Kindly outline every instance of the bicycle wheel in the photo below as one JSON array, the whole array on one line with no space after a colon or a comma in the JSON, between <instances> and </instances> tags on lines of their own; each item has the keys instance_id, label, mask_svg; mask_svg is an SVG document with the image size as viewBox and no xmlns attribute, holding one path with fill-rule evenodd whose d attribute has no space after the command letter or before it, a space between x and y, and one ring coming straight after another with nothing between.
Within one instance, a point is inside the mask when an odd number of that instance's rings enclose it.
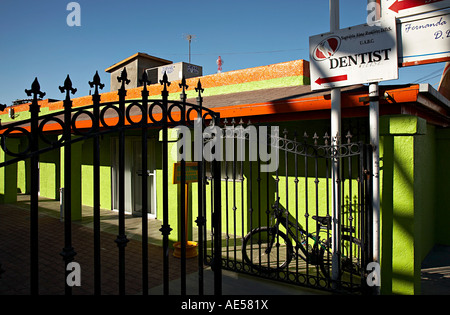
<instances>
[{"instance_id":1,"label":"bicycle wheel","mask_svg":"<svg viewBox=\"0 0 450 315\"><path fill-rule=\"evenodd\" d=\"M292 243L284 233L274 228L262 227L253 230L244 237L242 248L243 260L254 268L261 271L275 271L283 269L287 267L292 259L293 255L293 250Z\"/></svg>"},{"instance_id":2,"label":"bicycle wheel","mask_svg":"<svg viewBox=\"0 0 450 315\"><path fill-rule=\"evenodd\" d=\"M361 270L360 250L361 244L360 240L350 236L344 235L341 239L342 244L341 248L341 252L340 271L338 277L339 280L344 274L351 275L359 275ZM320 261L319 262L321 271L325 277L331 279L332 261L332 246L331 237L326 241L321 246L319 257Z\"/></svg>"}]
</instances>

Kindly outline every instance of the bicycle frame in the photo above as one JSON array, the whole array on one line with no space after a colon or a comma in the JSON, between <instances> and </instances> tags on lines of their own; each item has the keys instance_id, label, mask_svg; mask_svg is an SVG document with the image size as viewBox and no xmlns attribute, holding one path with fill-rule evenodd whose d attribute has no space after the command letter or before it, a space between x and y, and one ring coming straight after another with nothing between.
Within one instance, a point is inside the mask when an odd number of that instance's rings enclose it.
<instances>
[{"instance_id":1,"label":"bicycle frame","mask_svg":"<svg viewBox=\"0 0 450 315\"><path fill-rule=\"evenodd\" d=\"M309 233L302 228L301 224L297 221L294 223L289 220L288 217L283 214L283 211L273 206L274 210L275 224L271 227L274 227L276 231L275 236L278 232L281 224L286 230L286 235L294 240L296 244L298 249L302 252L304 256L300 255L298 251L293 254L298 257L299 257L309 263L316 265L318 264L318 257L320 248L325 248L327 247L321 239L317 232ZM314 244L309 244L308 239L312 240ZM308 252L307 248L311 248L312 250ZM302 242L302 235L304 239ZM268 250L272 249L270 247Z\"/></svg>"}]
</instances>

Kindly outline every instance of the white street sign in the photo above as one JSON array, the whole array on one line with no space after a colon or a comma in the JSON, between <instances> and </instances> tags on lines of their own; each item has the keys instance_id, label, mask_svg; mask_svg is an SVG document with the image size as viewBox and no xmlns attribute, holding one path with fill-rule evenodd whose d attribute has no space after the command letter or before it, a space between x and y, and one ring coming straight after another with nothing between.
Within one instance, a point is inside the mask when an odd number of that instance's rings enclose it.
<instances>
[{"instance_id":1,"label":"white street sign","mask_svg":"<svg viewBox=\"0 0 450 315\"><path fill-rule=\"evenodd\" d=\"M398 64L396 26L394 17L391 19L383 19L380 26L370 26L365 24L338 30L334 32L311 36L309 40L310 52L310 67L311 89L316 90L389 80L393 80L398 78Z\"/></svg>"},{"instance_id":2,"label":"white street sign","mask_svg":"<svg viewBox=\"0 0 450 315\"><path fill-rule=\"evenodd\" d=\"M381 0L381 7L382 13L381 17L397 17L397 18L414 15L425 13L450 7L450 0Z\"/></svg>"},{"instance_id":3,"label":"white street sign","mask_svg":"<svg viewBox=\"0 0 450 315\"><path fill-rule=\"evenodd\" d=\"M414 16L402 18L398 20L397 31L399 37L398 50L399 63L403 66L409 66L437 62L450 61L450 10L442 10L440 11Z\"/></svg>"}]
</instances>

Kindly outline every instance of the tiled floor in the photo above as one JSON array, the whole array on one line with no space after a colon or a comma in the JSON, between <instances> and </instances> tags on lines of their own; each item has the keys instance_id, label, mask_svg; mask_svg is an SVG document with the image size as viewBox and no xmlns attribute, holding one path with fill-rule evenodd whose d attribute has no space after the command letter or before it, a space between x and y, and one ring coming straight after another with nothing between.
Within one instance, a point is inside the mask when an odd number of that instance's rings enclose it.
<instances>
[{"instance_id":1,"label":"tiled floor","mask_svg":"<svg viewBox=\"0 0 450 315\"><path fill-rule=\"evenodd\" d=\"M0 262L5 272L1 275L0 286L0 294L30 294L30 287L29 224L30 220L29 211L25 209L27 201L19 201L18 205L0 205ZM64 294L65 275L64 270L64 263L60 254L64 245L64 224L59 220L58 203L43 201L39 203L47 208L40 210L39 221L39 294ZM115 242L117 231L117 213L102 212L102 227L101 240L102 294L118 294L118 249ZM93 279L94 275L93 258L93 238L92 221L87 214L85 219L72 225L72 243L76 253L75 260L80 264L82 284L80 287L73 287L73 294L93 294ZM140 228L141 218L130 217L126 221L127 236L130 241L126 247L126 294L142 294L142 269L141 256L142 244L140 240ZM162 276L163 249L157 245L160 241L160 222L156 220L149 220L149 231L156 233L150 235L149 239L152 244L148 245L149 259L149 288L159 286L163 283ZM170 265L169 274L171 280L179 278L181 273L180 260L172 256L170 251L169 256ZM191 273L198 270L198 262L195 257L187 260L186 272Z\"/></svg>"},{"instance_id":2,"label":"tiled floor","mask_svg":"<svg viewBox=\"0 0 450 315\"><path fill-rule=\"evenodd\" d=\"M30 293L30 268L29 235L30 216L28 196L20 196L16 205L0 205L0 260L1 268L6 271L0 275L0 295L26 295ZM45 295L57 295L64 294L64 263L60 254L64 245L64 224L60 221L59 202L42 199L39 204L39 293ZM72 229L73 246L77 254L75 259L81 266L81 286L73 288L73 295L94 294L92 207L83 207L83 221L74 222ZM116 212L102 210L101 215L101 273L102 295L118 295L118 249L115 241L117 233L118 217ZM259 294L290 295L325 294L323 292L282 284L224 271L223 276L223 294L233 294L238 295ZM450 246L436 246L423 262L422 275L422 294L450 294L449 270L450 260ZM141 231L142 218L126 215L126 232L129 242L126 247L126 280L125 291L126 295L142 294ZM149 257L149 293L158 295L163 293L162 267L163 253L160 228L161 220L148 219L149 243L148 247ZM187 281L187 295L198 295L198 258L189 258L186 265ZM180 277L181 271L180 260L172 256L172 250L169 251L169 260L170 294L180 294ZM205 295L213 295L212 280L212 272L208 268L204 272L205 284Z\"/></svg>"}]
</instances>

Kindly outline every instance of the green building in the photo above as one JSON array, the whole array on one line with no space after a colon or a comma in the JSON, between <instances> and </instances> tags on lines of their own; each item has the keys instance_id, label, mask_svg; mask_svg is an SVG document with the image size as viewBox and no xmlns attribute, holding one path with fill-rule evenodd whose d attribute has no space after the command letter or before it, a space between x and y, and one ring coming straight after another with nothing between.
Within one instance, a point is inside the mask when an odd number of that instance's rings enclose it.
<instances>
[{"instance_id":1,"label":"green building","mask_svg":"<svg viewBox=\"0 0 450 315\"><path fill-rule=\"evenodd\" d=\"M450 101L430 86L413 84L398 86L380 86L380 148L381 234L381 294L420 294L420 264L436 244L450 245L450 232L446 226L450 221L450 196L445 191L450 184L446 163L450 157ZM286 131L290 139L308 134L310 140L317 134L323 143L323 137L330 129L330 116L331 100L329 91L312 92L309 85L309 64L301 59L283 63L186 79L188 103L196 103L195 87L199 78L204 89L203 106L219 112L224 126L239 125L241 119L246 125L279 127L280 132ZM149 219L161 219L162 172L161 131L149 125L147 170L141 170L141 130L126 131L125 154L125 204L126 212L137 216L141 215L142 175L148 176L148 199ZM236 219L237 231L226 232L241 238L254 227L252 213L248 211L259 202L264 209L270 208L274 198L257 192L256 186L249 190L249 177L257 182L257 172L246 163L226 163L222 164L222 220L225 234L226 221ZM93 138L72 144L72 220L82 220L82 205L93 206ZM352 132L352 141L368 142L368 86L361 85L342 89L342 133ZM118 168L118 136L112 133L100 137L100 172L101 176L100 203L102 209L117 210ZM40 197L58 200L63 183L64 150L59 148L42 154L39 160ZM0 168L0 197L2 203L15 203L18 193L26 194L30 192L30 163L26 160ZM181 202L179 185L172 183L175 160L174 155L169 155L169 184L171 243L180 240L179 208ZM29 118L29 103L8 108L0 114L2 125ZM189 236L191 239L196 215L197 185L194 181L189 187L188 198ZM61 136L61 127L57 121L49 121L43 130L45 137L41 143L58 141ZM42 100L40 104L40 115L64 110L62 101ZM115 73L142 58L147 62L154 57L143 54L137 54L113 66ZM25 138L8 139L8 150L19 152L28 144ZM279 166L289 169L289 176L276 182L284 185L294 185L293 164L281 161ZM161 99L161 85L157 83L148 85L149 99ZM126 100L140 99L143 87L138 85L127 90ZM93 104L90 95L72 99L74 108ZM117 101L117 91L101 93L101 103ZM168 88L171 98L178 99L181 88L176 80ZM284 187L278 191L282 200L293 202L295 196ZM87 117L80 115L76 126L81 130L90 128ZM176 150L177 130L170 133L169 152ZM105 124L114 124L118 117L113 113L106 115ZM275 183L267 183L261 189L273 192ZM318 198L318 206L323 214L326 200ZM0 158L4 161L11 158L2 151ZM132 119L139 116L131 108L129 114ZM165 66L171 62L155 58ZM314 178L310 178L310 189L314 189ZM319 173L320 181L324 183L325 174ZM303 199L305 190L297 195Z\"/></svg>"}]
</instances>

